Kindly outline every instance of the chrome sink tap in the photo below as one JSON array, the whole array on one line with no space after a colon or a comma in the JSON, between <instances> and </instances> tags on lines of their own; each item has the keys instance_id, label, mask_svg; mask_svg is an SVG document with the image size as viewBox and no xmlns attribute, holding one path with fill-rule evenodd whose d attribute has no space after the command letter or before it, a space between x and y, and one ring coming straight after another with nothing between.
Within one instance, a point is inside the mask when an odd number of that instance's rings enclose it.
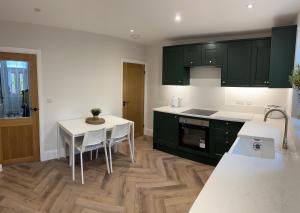
<instances>
[{"instance_id":1,"label":"chrome sink tap","mask_svg":"<svg viewBox=\"0 0 300 213\"><path fill-rule=\"evenodd\" d=\"M286 112L280 109L273 109L269 110L265 115L264 118L264 122L266 122L268 115L272 112L277 111L283 114L285 119L285 126L284 135L282 147L283 149L287 149L288 148L287 143L287 138L288 122L288 116Z\"/></svg>"}]
</instances>

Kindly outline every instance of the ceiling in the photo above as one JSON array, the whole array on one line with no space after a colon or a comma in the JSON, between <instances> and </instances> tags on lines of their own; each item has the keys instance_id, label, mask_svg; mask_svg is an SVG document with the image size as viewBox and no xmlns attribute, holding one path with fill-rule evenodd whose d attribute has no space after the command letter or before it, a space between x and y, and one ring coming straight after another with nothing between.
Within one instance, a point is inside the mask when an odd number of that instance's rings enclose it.
<instances>
[{"instance_id":1,"label":"ceiling","mask_svg":"<svg viewBox=\"0 0 300 213\"><path fill-rule=\"evenodd\" d=\"M0 0L0 20L6 20L52 26L108 35L131 40L147 44L152 43L156 41L178 39L201 36L212 34L224 34L248 31L258 31L268 29L274 26L293 23L297 13L300 11L300 0ZM181 13L182 21L178 23L174 22L174 18L177 13ZM249 3L253 3L253 8L248 10L247 6ZM130 33L130 29L134 29L134 33ZM35 11L34 8L38 8L40 12Z\"/></svg>"}]
</instances>

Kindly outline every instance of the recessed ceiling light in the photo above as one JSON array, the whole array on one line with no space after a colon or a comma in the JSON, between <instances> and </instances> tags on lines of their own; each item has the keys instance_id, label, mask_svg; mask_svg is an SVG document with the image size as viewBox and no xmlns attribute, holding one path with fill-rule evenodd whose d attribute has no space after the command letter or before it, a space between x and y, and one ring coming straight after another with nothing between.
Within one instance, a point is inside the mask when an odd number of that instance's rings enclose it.
<instances>
[{"instance_id":1,"label":"recessed ceiling light","mask_svg":"<svg viewBox=\"0 0 300 213\"><path fill-rule=\"evenodd\" d=\"M141 35L139 34L133 34L129 36L132 38L135 39L140 39Z\"/></svg>"},{"instance_id":2,"label":"recessed ceiling light","mask_svg":"<svg viewBox=\"0 0 300 213\"><path fill-rule=\"evenodd\" d=\"M253 4L248 4L247 7L248 9L252 9L253 8Z\"/></svg>"},{"instance_id":3,"label":"recessed ceiling light","mask_svg":"<svg viewBox=\"0 0 300 213\"><path fill-rule=\"evenodd\" d=\"M39 8L34 8L34 11L37 12L41 12L41 9Z\"/></svg>"},{"instance_id":4,"label":"recessed ceiling light","mask_svg":"<svg viewBox=\"0 0 300 213\"><path fill-rule=\"evenodd\" d=\"M176 14L175 16L175 20L176 22L180 22L181 20L181 15L180 14Z\"/></svg>"},{"instance_id":5,"label":"recessed ceiling light","mask_svg":"<svg viewBox=\"0 0 300 213\"><path fill-rule=\"evenodd\" d=\"M133 33L135 31L132 29L130 29L130 32Z\"/></svg>"}]
</instances>

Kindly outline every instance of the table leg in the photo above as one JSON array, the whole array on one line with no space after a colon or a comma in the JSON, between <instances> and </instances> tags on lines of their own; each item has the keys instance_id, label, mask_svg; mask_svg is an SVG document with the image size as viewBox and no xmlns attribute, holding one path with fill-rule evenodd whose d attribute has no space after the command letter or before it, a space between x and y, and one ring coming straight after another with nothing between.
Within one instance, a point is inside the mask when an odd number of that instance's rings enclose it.
<instances>
[{"instance_id":1,"label":"table leg","mask_svg":"<svg viewBox=\"0 0 300 213\"><path fill-rule=\"evenodd\" d=\"M74 182L75 180L75 143L74 145L75 141L75 137L73 135L72 137L72 143L71 145L72 149L71 147L72 153L71 152L72 156L72 178Z\"/></svg>"},{"instance_id":2,"label":"table leg","mask_svg":"<svg viewBox=\"0 0 300 213\"><path fill-rule=\"evenodd\" d=\"M131 126L131 138L132 148L132 152L133 160L135 160L135 152L134 137L134 121Z\"/></svg>"}]
</instances>

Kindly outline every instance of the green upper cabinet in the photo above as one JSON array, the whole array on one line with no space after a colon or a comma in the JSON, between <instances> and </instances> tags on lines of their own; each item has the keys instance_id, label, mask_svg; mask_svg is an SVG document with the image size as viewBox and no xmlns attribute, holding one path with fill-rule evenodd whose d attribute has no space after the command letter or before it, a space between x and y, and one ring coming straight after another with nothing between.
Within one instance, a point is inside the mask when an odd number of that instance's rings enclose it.
<instances>
[{"instance_id":1,"label":"green upper cabinet","mask_svg":"<svg viewBox=\"0 0 300 213\"><path fill-rule=\"evenodd\" d=\"M205 65L217 65L217 45L219 44L214 43L210 43L208 44L203 44L202 47L202 64Z\"/></svg>"},{"instance_id":2,"label":"green upper cabinet","mask_svg":"<svg viewBox=\"0 0 300 213\"><path fill-rule=\"evenodd\" d=\"M202 64L202 45L200 44L196 44L194 45L185 45L184 48L184 66L186 67L201 66Z\"/></svg>"},{"instance_id":3,"label":"green upper cabinet","mask_svg":"<svg viewBox=\"0 0 300 213\"><path fill-rule=\"evenodd\" d=\"M251 64L251 59L252 43L249 39L244 41L231 41L224 44L223 48L225 48L224 54L225 60L222 67L221 74L221 86L233 86L246 87L250 86ZM227 47L226 49L225 44Z\"/></svg>"},{"instance_id":4,"label":"green upper cabinet","mask_svg":"<svg viewBox=\"0 0 300 213\"><path fill-rule=\"evenodd\" d=\"M162 80L162 84L165 85L189 85L190 80L189 69L184 67L184 50L183 46L171 46L169 47L164 47L163 50L163 65Z\"/></svg>"},{"instance_id":5,"label":"green upper cabinet","mask_svg":"<svg viewBox=\"0 0 300 213\"><path fill-rule=\"evenodd\" d=\"M256 87L267 87L269 82L269 75L270 55L271 38L267 38L265 39L261 39L253 40L252 43L252 54L251 61L252 59L251 66L251 86Z\"/></svg>"},{"instance_id":6,"label":"green upper cabinet","mask_svg":"<svg viewBox=\"0 0 300 213\"><path fill-rule=\"evenodd\" d=\"M269 88L290 88L291 84L289 82L288 77L292 72L294 67L295 47L296 40L297 26L293 26L277 27L272 29L271 50L270 68L269 77Z\"/></svg>"}]
</instances>

